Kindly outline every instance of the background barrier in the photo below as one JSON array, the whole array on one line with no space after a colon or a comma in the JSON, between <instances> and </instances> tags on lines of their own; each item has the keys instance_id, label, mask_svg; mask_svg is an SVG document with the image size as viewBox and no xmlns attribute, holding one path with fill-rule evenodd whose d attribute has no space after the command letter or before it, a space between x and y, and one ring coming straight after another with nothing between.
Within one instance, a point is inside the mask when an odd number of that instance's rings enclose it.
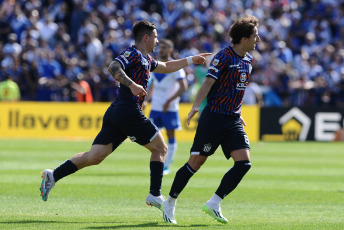
<instances>
[{"instance_id":1,"label":"background barrier","mask_svg":"<svg viewBox=\"0 0 344 230\"><path fill-rule=\"evenodd\" d=\"M336 134L344 125L344 113L343 109L335 108L320 108L298 107L283 108L263 107L260 111L261 116L260 125L260 139L268 141L305 141L309 140L316 141L334 141Z\"/></svg>"},{"instance_id":2,"label":"background barrier","mask_svg":"<svg viewBox=\"0 0 344 230\"><path fill-rule=\"evenodd\" d=\"M0 137L5 138L71 138L85 138L93 139L97 134L101 127L103 115L110 103L94 103L52 102L17 102L15 103L0 103ZM186 122L188 114L191 108L192 104L180 104L180 108L179 112L182 125L182 130L176 132L177 141L193 141L194 136L197 125L197 120L196 116L188 127ZM255 106L242 107L243 116L247 124L245 128L250 141L258 141L259 135L259 107ZM150 109L150 105L148 105L144 112L148 116ZM166 139L165 131L163 133Z\"/></svg>"}]
</instances>

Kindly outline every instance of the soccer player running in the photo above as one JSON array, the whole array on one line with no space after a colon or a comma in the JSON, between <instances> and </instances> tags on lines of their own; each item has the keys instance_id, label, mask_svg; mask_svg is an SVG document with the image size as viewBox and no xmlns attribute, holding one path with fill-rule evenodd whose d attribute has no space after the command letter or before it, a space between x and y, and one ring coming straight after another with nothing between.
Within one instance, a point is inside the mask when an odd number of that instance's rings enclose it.
<instances>
[{"instance_id":1,"label":"soccer player running","mask_svg":"<svg viewBox=\"0 0 344 230\"><path fill-rule=\"evenodd\" d=\"M163 173L165 175L170 173L170 167L177 149L177 144L175 136L175 130L181 129L180 119L178 114L180 97L188 88L186 77L185 70L181 69L175 72L167 74L155 73L151 73L151 77L152 81L149 87L147 96L145 102L151 100L151 105L150 120L160 129L165 127L168 139L168 151L165 160ZM159 42L159 61L167 62L174 59L171 58L174 46L171 40L165 39L161 39Z\"/></svg>"},{"instance_id":2,"label":"soccer player running","mask_svg":"<svg viewBox=\"0 0 344 230\"><path fill-rule=\"evenodd\" d=\"M42 173L42 181L40 189L43 201L47 201L50 192L57 181L85 167L99 164L110 154L128 137L132 140L148 149L151 153L150 162L150 192L146 199L147 205L154 206L160 209L161 203L165 200L161 193L161 186L163 174L163 167L165 158L167 151L167 147L160 132L154 124L143 115L141 108L144 98L147 94L146 90L150 71L161 73L168 73L176 71L192 63L199 64L204 64L206 56L211 54L205 53L181 59L166 62L156 61L148 54L153 52L158 44L158 37L155 24L143 20L135 23L133 27L133 32L135 40L135 45L131 46L125 50L109 65L108 69L111 74L120 84L119 94L117 99L112 103L104 114L102 128L94 140L92 146L89 151L78 153L53 170L45 169Z\"/></svg>"},{"instance_id":3,"label":"soccer player running","mask_svg":"<svg viewBox=\"0 0 344 230\"><path fill-rule=\"evenodd\" d=\"M207 104L200 117L189 159L187 163L177 171L168 197L162 204L164 222L176 224L175 213L175 209L177 198L187 184L189 180L200 168L206 161L208 156L211 156L220 144L226 159L232 157L234 161L234 165L223 177L221 182L214 195L203 205L203 211L221 223L227 223L228 221L222 214L220 204L225 197L236 188L243 177L251 167L250 158L250 147L248 138L243 128L246 124L241 116L241 106L245 88L251 75L252 65L252 56L246 52L256 49L255 44L261 40L258 34L258 18L249 15L237 19L230 28L229 33L232 45L222 50L215 55L210 64L206 78L198 92L194 103L187 120L188 124L194 115L199 111L199 107L202 101L207 97Z\"/></svg>"}]
</instances>

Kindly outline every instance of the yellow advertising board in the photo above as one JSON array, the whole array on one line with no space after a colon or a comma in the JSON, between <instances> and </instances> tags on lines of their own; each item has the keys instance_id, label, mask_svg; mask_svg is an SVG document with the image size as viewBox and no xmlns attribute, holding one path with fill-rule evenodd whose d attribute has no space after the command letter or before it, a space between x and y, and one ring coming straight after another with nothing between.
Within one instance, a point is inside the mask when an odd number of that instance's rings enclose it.
<instances>
[{"instance_id":1,"label":"yellow advertising board","mask_svg":"<svg viewBox=\"0 0 344 230\"><path fill-rule=\"evenodd\" d=\"M101 128L103 115L110 103L88 103L40 102L18 102L16 103L0 103L0 138L24 137L31 138L82 138L93 139L97 134ZM192 120L190 125L187 125L187 116L191 108L191 104L180 104L179 114L181 119L182 126L182 130L176 132L176 137L178 141L193 141L197 125L197 116ZM255 106L243 106L242 111L243 116L247 124L245 128L250 141L258 141L259 135L259 107ZM147 106L144 114L148 115L151 107ZM165 131L163 131L166 138Z\"/></svg>"},{"instance_id":2,"label":"yellow advertising board","mask_svg":"<svg viewBox=\"0 0 344 230\"><path fill-rule=\"evenodd\" d=\"M110 103L94 103L88 104L84 103L42 102L20 102L18 103L0 103L0 137L19 137L42 138L72 138L76 137L81 138L94 138L101 128L102 120L103 115Z\"/></svg>"}]
</instances>

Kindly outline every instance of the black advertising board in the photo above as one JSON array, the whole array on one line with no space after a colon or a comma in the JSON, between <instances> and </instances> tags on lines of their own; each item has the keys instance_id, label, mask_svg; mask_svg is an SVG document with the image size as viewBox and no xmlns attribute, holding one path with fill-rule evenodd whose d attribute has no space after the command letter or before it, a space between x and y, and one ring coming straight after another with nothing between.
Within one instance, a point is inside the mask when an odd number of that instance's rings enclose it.
<instances>
[{"instance_id":1,"label":"black advertising board","mask_svg":"<svg viewBox=\"0 0 344 230\"><path fill-rule=\"evenodd\" d=\"M284 108L274 107L262 107L260 115L260 139L268 141L304 141L308 140L323 141L333 141L335 136L335 132L342 128L343 128L344 116L344 109L332 108L319 108L297 107Z\"/></svg>"}]
</instances>

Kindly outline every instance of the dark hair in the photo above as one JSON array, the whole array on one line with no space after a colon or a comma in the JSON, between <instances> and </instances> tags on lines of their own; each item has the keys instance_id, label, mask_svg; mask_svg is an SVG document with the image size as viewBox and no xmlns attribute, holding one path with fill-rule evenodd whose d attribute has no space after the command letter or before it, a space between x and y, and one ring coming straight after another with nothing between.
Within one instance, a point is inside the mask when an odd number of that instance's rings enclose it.
<instances>
[{"instance_id":1,"label":"dark hair","mask_svg":"<svg viewBox=\"0 0 344 230\"><path fill-rule=\"evenodd\" d=\"M147 34L151 35L151 34L155 28L156 30L156 25L153 23L149 22L145 20L140 20L142 21L135 22L135 23L132 30L133 30L134 37L135 41L140 41L146 33Z\"/></svg>"},{"instance_id":2,"label":"dark hair","mask_svg":"<svg viewBox=\"0 0 344 230\"><path fill-rule=\"evenodd\" d=\"M239 18L234 22L230 28L229 33L230 39L231 37L231 42L232 44L236 44L240 43L240 42L243 37L248 38L253 34L253 31L255 27L259 25L258 17L257 19L256 17L251 15L247 15L247 16Z\"/></svg>"},{"instance_id":3,"label":"dark hair","mask_svg":"<svg viewBox=\"0 0 344 230\"><path fill-rule=\"evenodd\" d=\"M159 44L163 44L167 45L170 49L174 49L174 45L172 41L168 39L161 39L160 41L159 39Z\"/></svg>"}]
</instances>

